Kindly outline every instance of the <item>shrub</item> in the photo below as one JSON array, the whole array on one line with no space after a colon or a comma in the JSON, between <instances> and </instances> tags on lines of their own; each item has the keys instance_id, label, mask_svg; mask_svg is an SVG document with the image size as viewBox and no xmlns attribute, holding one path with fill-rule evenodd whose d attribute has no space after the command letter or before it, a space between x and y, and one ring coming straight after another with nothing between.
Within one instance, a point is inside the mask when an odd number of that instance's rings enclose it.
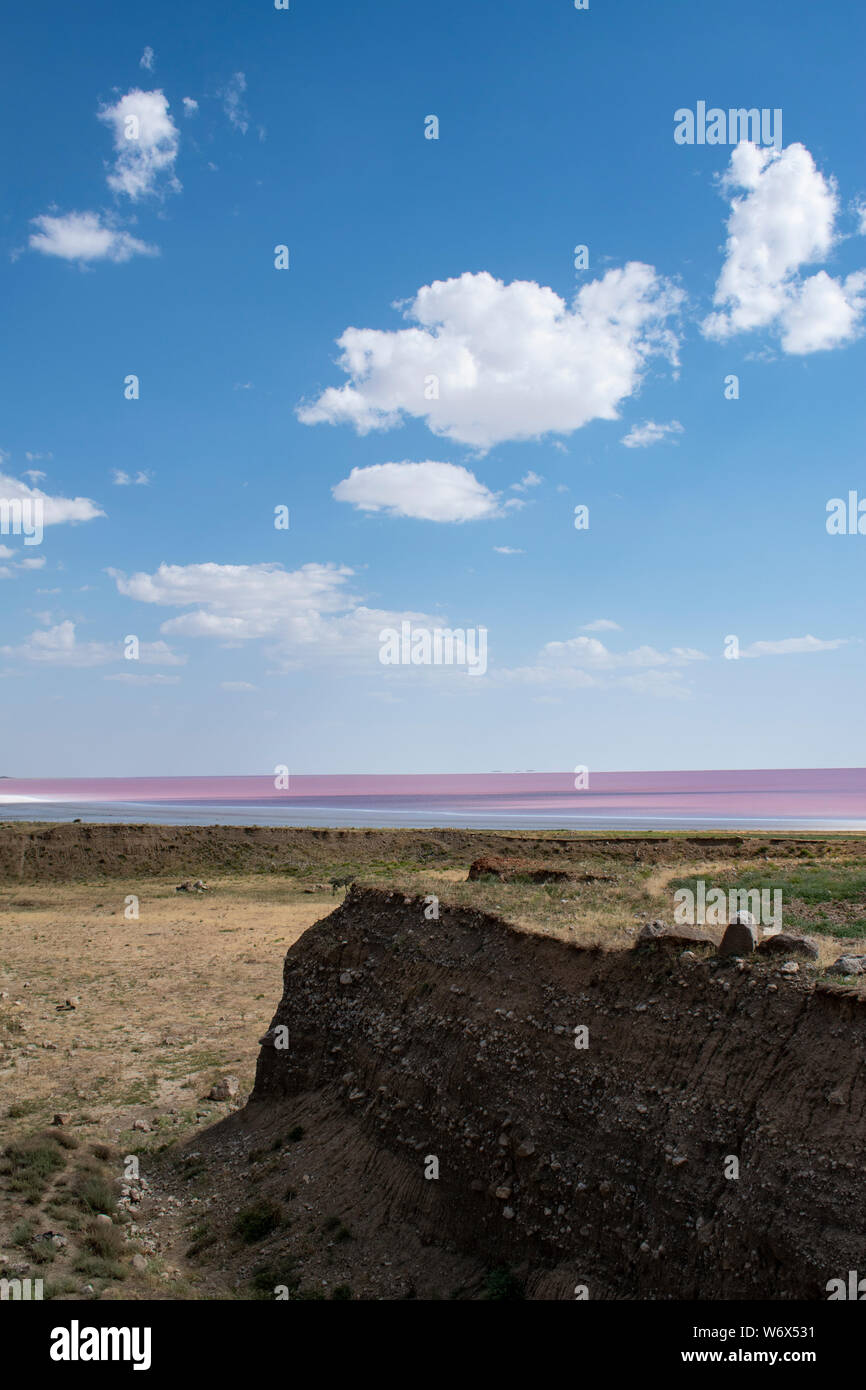
<instances>
[{"instance_id":1,"label":"shrub","mask_svg":"<svg viewBox=\"0 0 866 1390\"><path fill-rule=\"evenodd\" d=\"M246 1243L251 1244L262 1239L276 1229L282 1222L282 1209L275 1203L264 1198L240 1210L232 1231Z\"/></svg>"}]
</instances>

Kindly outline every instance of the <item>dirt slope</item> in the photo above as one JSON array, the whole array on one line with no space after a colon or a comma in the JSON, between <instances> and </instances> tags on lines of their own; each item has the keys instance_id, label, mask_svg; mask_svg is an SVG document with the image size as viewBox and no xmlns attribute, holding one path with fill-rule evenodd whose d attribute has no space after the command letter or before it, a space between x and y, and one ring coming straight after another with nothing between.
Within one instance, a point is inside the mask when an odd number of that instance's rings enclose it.
<instances>
[{"instance_id":1,"label":"dirt slope","mask_svg":"<svg viewBox=\"0 0 866 1390\"><path fill-rule=\"evenodd\" d=\"M342 1204L367 1217L364 1238L343 1260L358 1292L372 1291L371 1264L405 1228L443 1257L473 1259L479 1267L520 1269L529 1297L568 1298L585 1285L591 1298L826 1298L826 1283L862 1263L861 1166L866 1130L866 1006L840 989L816 984L805 968L791 981L774 965L721 963L709 953L691 960L654 945L629 952L588 951L518 931L472 910L443 908L438 921L425 919L423 900L373 889L354 889L336 912L309 930L286 955L283 997L271 1025L288 1027L289 1049L263 1045L248 1108L196 1144L239 1153L257 1131L304 1118L303 1172L323 1190L339 1184ZM278 1229L264 1245L267 1255L304 1254L295 1234ZM287 1170L278 1166L259 1191L278 1196ZM588 1048L575 1047L577 1027L588 1028ZM433 1156L439 1161L439 1179L424 1177Z\"/></svg>"}]
</instances>

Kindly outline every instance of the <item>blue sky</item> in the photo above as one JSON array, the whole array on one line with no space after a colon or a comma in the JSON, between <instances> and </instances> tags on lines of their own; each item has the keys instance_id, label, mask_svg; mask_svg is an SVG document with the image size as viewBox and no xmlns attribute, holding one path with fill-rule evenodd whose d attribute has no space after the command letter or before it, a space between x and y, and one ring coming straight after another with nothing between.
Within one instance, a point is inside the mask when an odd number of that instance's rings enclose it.
<instances>
[{"instance_id":1,"label":"blue sky","mask_svg":"<svg viewBox=\"0 0 866 1390\"><path fill-rule=\"evenodd\" d=\"M863 766L863 536L827 534L827 501L866 487L862 458L866 196L862 12L845 3L653 4L441 0L440 4L204 4L45 4L5 22L3 165L1 498L44 501L43 542L0 534L0 690L6 715L1 771L17 776L323 772ZM464 667L382 666L379 631L407 619L416 627L487 628L488 671L474 680ZM698 107L782 110L783 145L676 144L674 112ZM574 529L575 505L589 507L589 529ZM290 508L289 530L274 529L276 506ZM739 638L740 660L724 658L726 636ZM278 245L289 246L289 270L274 268ZM123 657L128 635L139 638L139 660ZM130 373L141 382L137 401L123 396ZM739 377L739 398L725 399L725 378ZM588 247L588 268L575 269L575 246Z\"/></svg>"}]
</instances>

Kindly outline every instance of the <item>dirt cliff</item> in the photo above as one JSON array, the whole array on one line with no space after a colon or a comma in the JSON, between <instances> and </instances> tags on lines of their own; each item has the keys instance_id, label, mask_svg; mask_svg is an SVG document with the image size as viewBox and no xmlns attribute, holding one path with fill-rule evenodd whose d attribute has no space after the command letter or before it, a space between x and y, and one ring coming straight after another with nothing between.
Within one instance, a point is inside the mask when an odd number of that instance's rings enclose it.
<instances>
[{"instance_id":1,"label":"dirt cliff","mask_svg":"<svg viewBox=\"0 0 866 1390\"><path fill-rule=\"evenodd\" d=\"M572 1298L582 1285L592 1299L825 1299L827 1282L863 1262L862 1159L866 1134L866 1005L809 974L783 975L777 963L719 961L711 948L649 943L627 953L585 950L512 928L495 917L442 905L436 920L429 903L376 889L354 888L335 912L306 932L285 957L283 996L260 1053L254 1090L246 1112L228 1125L250 1126L280 1112L326 1116L345 1153L367 1155L354 1169L355 1207L416 1231L421 1245L471 1256L487 1267L520 1268L529 1298Z\"/></svg>"}]
</instances>

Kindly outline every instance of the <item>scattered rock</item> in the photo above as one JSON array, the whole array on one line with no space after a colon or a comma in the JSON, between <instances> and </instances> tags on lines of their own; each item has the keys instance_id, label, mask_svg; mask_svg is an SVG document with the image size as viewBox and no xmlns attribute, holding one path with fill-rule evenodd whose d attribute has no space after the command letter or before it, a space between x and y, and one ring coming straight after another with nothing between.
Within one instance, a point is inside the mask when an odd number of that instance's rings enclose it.
<instances>
[{"instance_id":1,"label":"scattered rock","mask_svg":"<svg viewBox=\"0 0 866 1390\"><path fill-rule=\"evenodd\" d=\"M788 960L783 963L780 968L782 973L789 975L792 975L798 973L800 968L798 962L792 960Z\"/></svg>"},{"instance_id":2,"label":"scattered rock","mask_svg":"<svg viewBox=\"0 0 866 1390\"><path fill-rule=\"evenodd\" d=\"M664 922L657 920L643 925L633 950L649 942L654 942L668 946L681 945L687 947L695 943L715 945L712 937L703 929L687 925L668 926Z\"/></svg>"},{"instance_id":3,"label":"scattered rock","mask_svg":"<svg viewBox=\"0 0 866 1390\"><path fill-rule=\"evenodd\" d=\"M64 1126L69 1124L71 1120L71 1116L70 1112L58 1112L54 1114L52 1121L52 1126Z\"/></svg>"},{"instance_id":4,"label":"scattered rock","mask_svg":"<svg viewBox=\"0 0 866 1390\"><path fill-rule=\"evenodd\" d=\"M234 1098L239 1094L240 1084L238 1078L234 1076L226 1076L212 1086L208 1098L214 1101L223 1102Z\"/></svg>"},{"instance_id":5,"label":"scattered rock","mask_svg":"<svg viewBox=\"0 0 866 1390\"><path fill-rule=\"evenodd\" d=\"M866 973L866 956L842 955L828 967L828 973L839 975L858 975Z\"/></svg>"},{"instance_id":6,"label":"scattered rock","mask_svg":"<svg viewBox=\"0 0 866 1390\"><path fill-rule=\"evenodd\" d=\"M147 1269L147 1260L141 1253L135 1253L132 1258L132 1265L135 1270L142 1272Z\"/></svg>"},{"instance_id":7,"label":"scattered rock","mask_svg":"<svg viewBox=\"0 0 866 1390\"><path fill-rule=\"evenodd\" d=\"M132 1127L132 1131L150 1132L150 1126L148 1122L142 1119L138 1119L133 1122Z\"/></svg>"},{"instance_id":8,"label":"scattered rock","mask_svg":"<svg viewBox=\"0 0 866 1390\"><path fill-rule=\"evenodd\" d=\"M659 919L654 920L654 921L644 924L639 934L639 940L649 940L657 938L665 932L669 930L666 923Z\"/></svg>"}]
</instances>

